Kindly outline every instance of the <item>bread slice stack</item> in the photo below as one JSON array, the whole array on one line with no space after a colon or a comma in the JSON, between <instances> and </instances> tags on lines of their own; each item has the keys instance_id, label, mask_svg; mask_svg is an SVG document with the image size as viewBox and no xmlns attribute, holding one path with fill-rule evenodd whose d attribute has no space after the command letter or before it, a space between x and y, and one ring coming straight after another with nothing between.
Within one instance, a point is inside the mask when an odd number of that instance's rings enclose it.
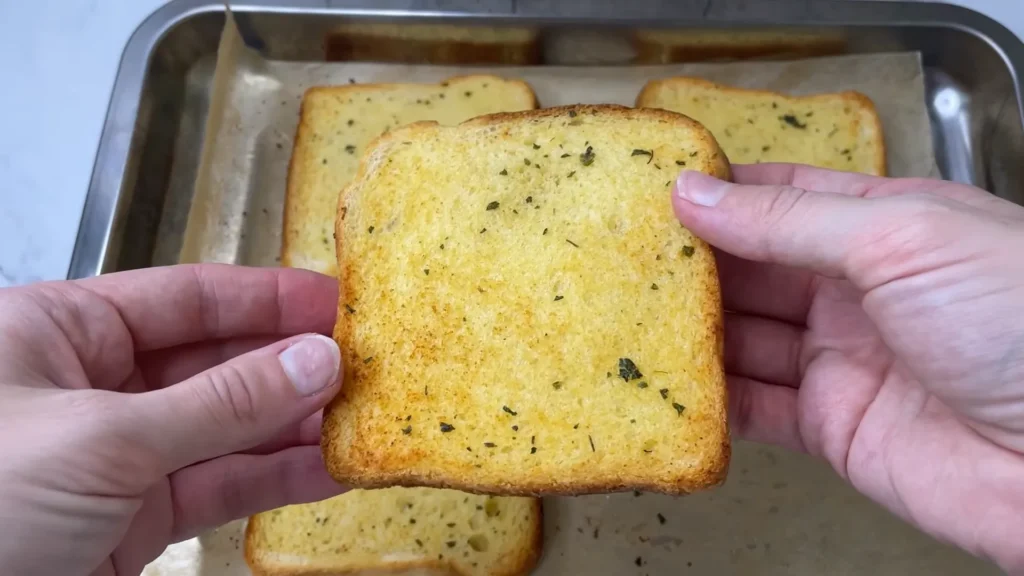
<instances>
[{"instance_id":1,"label":"bread slice stack","mask_svg":"<svg viewBox=\"0 0 1024 576\"><path fill-rule=\"evenodd\" d=\"M344 356L345 386L324 414L323 449L328 469L341 484L362 487L420 485L501 494L577 494L635 489L681 494L719 484L724 478L730 453L722 356L722 313L714 257L709 247L678 224L671 207L670 188L683 167L729 178L729 163L709 132L691 119L672 112L607 105L564 107L480 117L454 127L421 122L386 134L363 155L358 175L342 192L336 223L340 296L335 336Z\"/></svg>"},{"instance_id":2,"label":"bread slice stack","mask_svg":"<svg viewBox=\"0 0 1024 576\"><path fill-rule=\"evenodd\" d=\"M323 502L292 506L255 515L249 521L245 542L246 560L255 575L373 574L404 574L486 576L516 576L530 573L541 553L542 513L539 501L531 498L489 497L429 488L396 488L379 490L354 490ZM305 95L288 177L282 261L287 266L308 268L329 274L336 274L333 232L339 191L354 177L360 156L379 135L409 122L428 119L453 124L484 113L533 109L537 103L532 91L525 83L486 74L449 79L439 84L367 84L313 88Z\"/></svg>"}]
</instances>

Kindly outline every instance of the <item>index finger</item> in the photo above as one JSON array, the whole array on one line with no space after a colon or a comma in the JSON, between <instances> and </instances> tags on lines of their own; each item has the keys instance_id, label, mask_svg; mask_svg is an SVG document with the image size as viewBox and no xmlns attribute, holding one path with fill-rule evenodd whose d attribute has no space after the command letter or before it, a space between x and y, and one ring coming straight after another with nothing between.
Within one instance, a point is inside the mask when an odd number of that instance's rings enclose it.
<instances>
[{"instance_id":1,"label":"index finger","mask_svg":"<svg viewBox=\"0 0 1024 576\"><path fill-rule=\"evenodd\" d=\"M828 169L806 165L782 163L765 163L733 166L733 183L749 185L762 185L791 186L799 189L865 198L878 198L914 194L928 194L950 199L979 208L1000 211L1005 210L1007 201L976 187L932 178L894 178Z\"/></svg>"},{"instance_id":2,"label":"index finger","mask_svg":"<svg viewBox=\"0 0 1024 576\"><path fill-rule=\"evenodd\" d=\"M887 178L852 172L833 170L798 164L778 163L765 163L749 165L733 165L733 181L738 184L755 185L781 185L822 192L862 197L869 197L884 184L892 180Z\"/></svg>"},{"instance_id":3,"label":"index finger","mask_svg":"<svg viewBox=\"0 0 1024 576\"><path fill-rule=\"evenodd\" d=\"M206 340L264 335L285 336L311 332L330 334L334 324L337 304L337 283L335 279L314 272L296 269L255 268L216 264L200 264L163 267L116 273L75 281L79 285L104 298L116 309L132 336L136 351L153 350Z\"/></svg>"}]
</instances>

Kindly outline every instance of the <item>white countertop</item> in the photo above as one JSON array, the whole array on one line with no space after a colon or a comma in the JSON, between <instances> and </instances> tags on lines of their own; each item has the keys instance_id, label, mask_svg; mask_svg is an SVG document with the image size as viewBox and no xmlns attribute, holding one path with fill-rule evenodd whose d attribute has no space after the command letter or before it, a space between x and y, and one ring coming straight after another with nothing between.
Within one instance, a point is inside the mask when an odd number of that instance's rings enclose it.
<instances>
[{"instance_id":1,"label":"white countertop","mask_svg":"<svg viewBox=\"0 0 1024 576\"><path fill-rule=\"evenodd\" d=\"M5 79L0 94L0 286L65 278L68 269L103 121L122 50L136 26L166 0L0 0L0 71ZM1019 0L951 0L994 17L1024 39L1024 13Z\"/></svg>"}]
</instances>

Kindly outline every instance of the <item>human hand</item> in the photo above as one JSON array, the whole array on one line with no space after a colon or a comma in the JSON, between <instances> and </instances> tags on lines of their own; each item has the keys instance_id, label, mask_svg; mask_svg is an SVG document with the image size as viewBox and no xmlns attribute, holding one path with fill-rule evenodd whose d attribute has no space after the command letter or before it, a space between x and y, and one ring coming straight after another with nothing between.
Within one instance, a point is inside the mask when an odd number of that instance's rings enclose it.
<instances>
[{"instance_id":1,"label":"human hand","mask_svg":"<svg viewBox=\"0 0 1024 576\"><path fill-rule=\"evenodd\" d=\"M327 498L341 492L321 462L319 446L320 410L338 390L340 354L332 340L314 334L330 332L335 316L337 285L332 279L310 272L200 265L134 271L72 282L56 282L0 291L0 563L5 574L137 574L171 542L190 537L201 530L266 509Z\"/></svg>"},{"instance_id":2,"label":"human hand","mask_svg":"<svg viewBox=\"0 0 1024 576\"><path fill-rule=\"evenodd\" d=\"M994 561L1009 571L1024 571L1024 261L1024 208L968 186L924 179L888 179L788 165L734 166L734 185L692 171L681 174L672 200L681 223L716 247L725 309L726 370L729 375L731 426L740 436L822 456L857 489L931 535Z\"/></svg>"}]
</instances>

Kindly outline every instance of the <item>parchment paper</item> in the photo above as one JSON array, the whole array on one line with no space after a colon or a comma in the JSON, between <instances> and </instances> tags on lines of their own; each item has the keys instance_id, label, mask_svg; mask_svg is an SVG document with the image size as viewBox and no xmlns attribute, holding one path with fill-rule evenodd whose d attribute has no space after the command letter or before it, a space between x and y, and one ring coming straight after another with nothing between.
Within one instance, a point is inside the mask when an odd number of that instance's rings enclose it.
<instances>
[{"instance_id":1,"label":"parchment paper","mask_svg":"<svg viewBox=\"0 0 1024 576\"><path fill-rule=\"evenodd\" d=\"M682 498L632 493L544 499L545 548L537 576L563 575L774 574L996 574L990 567L918 533L853 491L820 461L774 448L736 441L728 482L720 489ZM381 81L434 81L481 69L395 65L286 63L265 61L244 47L229 20L219 58L205 152L181 257L182 261L214 261L274 266L278 254L285 180L302 94L306 88L320 84ZM798 94L856 88L875 101L885 129L890 173L896 176L936 176L919 56L912 53L831 58L806 61L624 67L551 67L491 69L487 71L528 80L544 106L575 103L615 103L631 105L646 80L677 74L695 75L740 86L767 88ZM173 546L145 570L148 575L249 575L242 556L244 521L239 521Z\"/></svg>"},{"instance_id":2,"label":"parchment paper","mask_svg":"<svg viewBox=\"0 0 1024 576\"><path fill-rule=\"evenodd\" d=\"M303 92L311 86L357 82L438 82L455 75L483 72L524 79L534 88L542 107L578 103L612 103L632 106L645 83L656 78L687 74L737 86L761 88L799 94L857 89L872 99L882 119L891 176L937 176L930 127L924 100L923 73L918 53L843 56L786 62L752 62L642 66L550 66L493 68L355 63L302 63L265 60L244 45L230 17L219 51L205 145L192 207L179 256L182 262L212 261L253 265L275 265L280 251L281 218L288 165Z\"/></svg>"}]
</instances>

